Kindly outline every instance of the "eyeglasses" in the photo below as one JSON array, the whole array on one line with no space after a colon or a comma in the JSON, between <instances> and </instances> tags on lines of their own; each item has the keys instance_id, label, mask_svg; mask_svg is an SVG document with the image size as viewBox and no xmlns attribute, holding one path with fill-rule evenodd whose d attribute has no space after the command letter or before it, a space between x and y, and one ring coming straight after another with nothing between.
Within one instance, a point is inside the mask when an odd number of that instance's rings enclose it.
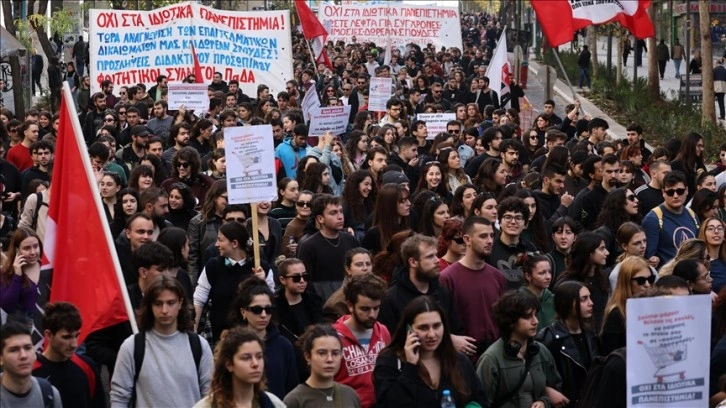
<instances>
[{"instance_id":1,"label":"eyeglasses","mask_svg":"<svg viewBox=\"0 0 726 408\"><path fill-rule=\"evenodd\" d=\"M647 277L635 277L631 279L631 281L635 281L638 286L643 286L647 281L650 285L654 284L656 278L655 275L651 275Z\"/></svg>"},{"instance_id":2,"label":"eyeglasses","mask_svg":"<svg viewBox=\"0 0 726 408\"><path fill-rule=\"evenodd\" d=\"M633 202L637 201L637 197L633 194L629 194L631 195L627 195L626 198L627 200Z\"/></svg>"},{"instance_id":3,"label":"eyeglasses","mask_svg":"<svg viewBox=\"0 0 726 408\"><path fill-rule=\"evenodd\" d=\"M119 92L120 95L124 95L127 93L125 92Z\"/></svg>"},{"instance_id":4,"label":"eyeglasses","mask_svg":"<svg viewBox=\"0 0 726 408\"><path fill-rule=\"evenodd\" d=\"M706 228L706 231L709 232L713 233L716 232L722 232L724 231L724 227L722 226L710 226Z\"/></svg>"},{"instance_id":5,"label":"eyeglasses","mask_svg":"<svg viewBox=\"0 0 726 408\"><path fill-rule=\"evenodd\" d=\"M665 190L666 195L670 197L674 196L674 194L677 194L678 196L682 196L685 194L686 190L685 188L677 188L679 189L675 189Z\"/></svg>"},{"instance_id":6,"label":"eyeglasses","mask_svg":"<svg viewBox=\"0 0 726 408\"><path fill-rule=\"evenodd\" d=\"M702 280L707 281L710 279L711 275L710 271L704 275L699 277L698 280Z\"/></svg>"},{"instance_id":7,"label":"eyeglasses","mask_svg":"<svg viewBox=\"0 0 726 408\"><path fill-rule=\"evenodd\" d=\"M186 162L178 162L177 167L182 168L188 168L190 165L190 163Z\"/></svg>"},{"instance_id":8,"label":"eyeglasses","mask_svg":"<svg viewBox=\"0 0 726 408\"><path fill-rule=\"evenodd\" d=\"M227 222L227 223L236 221L240 223L244 223L246 220L245 218L241 217L228 217L230 218L225 218L224 221Z\"/></svg>"},{"instance_id":9,"label":"eyeglasses","mask_svg":"<svg viewBox=\"0 0 726 408\"><path fill-rule=\"evenodd\" d=\"M309 281L309 275L308 273L304 273L302 274L296 274L285 276L284 275L284 279L291 279L295 283L299 283L303 280L307 282Z\"/></svg>"},{"instance_id":10,"label":"eyeglasses","mask_svg":"<svg viewBox=\"0 0 726 408\"><path fill-rule=\"evenodd\" d=\"M333 89L329 89L325 91L328 93L333 93L336 91Z\"/></svg>"},{"instance_id":11,"label":"eyeglasses","mask_svg":"<svg viewBox=\"0 0 726 408\"><path fill-rule=\"evenodd\" d=\"M309 201L297 201L296 204L297 207L301 208L306 207L310 208L311 204L311 202Z\"/></svg>"},{"instance_id":12,"label":"eyeglasses","mask_svg":"<svg viewBox=\"0 0 726 408\"><path fill-rule=\"evenodd\" d=\"M507 214L508 215L504 215L502 218L504 222L510 222L515 221L518 223L519 223L524 221L524 217L522 215L518 215L514 216Z\"/></svg>"},{"instance_id":13,"label":"eyeglasses","mask_svg":"<svg viewBox=\"0 0 726 408\"><path fill-rule=\"evenodd\" d=\"M451 240L460 245L462 245L464 244L464 240L463 237L457 237L455 238L451 238L453 239Z\"/></svg>"},{"instance_id":14,"label":"eyeglasses","mask_svg":"<svg viewBox=\"0 0 726 408\"><path fill-rule=\"evenodd\" d=\"M261 315L263 311L268 315L271 315L275 310L275 306L270 305L272 306L251 306L246 308L247 310L256 315Z\"/></svg>"}]
</instances>

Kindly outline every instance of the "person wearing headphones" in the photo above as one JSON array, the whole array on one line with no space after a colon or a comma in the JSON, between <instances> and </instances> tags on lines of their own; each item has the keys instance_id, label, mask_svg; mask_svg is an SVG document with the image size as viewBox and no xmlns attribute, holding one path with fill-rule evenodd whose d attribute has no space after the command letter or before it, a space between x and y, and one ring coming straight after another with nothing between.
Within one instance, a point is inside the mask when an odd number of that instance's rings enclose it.
<instances>
[{"instance_id":1,"label":"person wearing headphones","mask_svg":"<svg viewBox=\"0 0 726 408\"><path fill-rule=\"evenodd\" d=\"M526 292L508 291L499 298L493 309L494 319L499 328L500 338L487 349L478 361L476 372L483 385L488 405L492 407L505 408L529 407L534 408L549 408L554 406L547 389L560 389L562 381L557 371L553 357L549 350L534 339L537 332L538 321L536 315L540 307L539 302L533 294Z\"/></svg>"}]
</instances>

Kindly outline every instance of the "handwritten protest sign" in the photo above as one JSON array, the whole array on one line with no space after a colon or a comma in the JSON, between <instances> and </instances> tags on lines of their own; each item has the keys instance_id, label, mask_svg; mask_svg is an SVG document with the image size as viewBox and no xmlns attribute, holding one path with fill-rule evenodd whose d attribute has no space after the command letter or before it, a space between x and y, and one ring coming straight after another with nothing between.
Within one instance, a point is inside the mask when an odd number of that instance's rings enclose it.
<instances>
[{"instance_id":1,"label":"handwritten protest sign","mask_svg":"<svg viewBox=\"0 0 726 408\"><path fill-rule=\"evenodd\" d=\"M626 307L627 311L627 362L627 407L665 407L682 408L707 406L709 397L710 326L711 322L711 300L709 295L628 299Z\"/></svg>"},{"instance_id":2,"label":"handwritten protest sign","mask_svg":"<svg viewBox=\"0 0 726 408\"><path fill-rule=\"evenodd\" d=\"M326 131L331 131L336 135L343 135L346 131L350 114L351 106L347 106L344 106L312 109L312 113L309 130L309 135L323 135Z\"/></svg>"},{"instance_id":3,"label":"handwritten protest sign","mask_svg":"<svg viewBox=\"0 0 726 408\"><path fill-rule=\"evenodd\" d=\"M185 2L150 11L90 9L89 28L89 42L91 93L100 91L100 83L108 78L118 87L144 83L149 87L155 84L158 75L167 75L169 83L180 82L193 72L192 44L198 57L205 83L210 83L215 72L220 72L226 82L236 78L245 93L255 95L258 83L267 84L273 93L284 89L286 81L293 78L289 10L240 12L213 9L194 2Z\"/></svg>"},{"instance_id":4,"label":"handwritten protest sign","mask_svg":"<svg viewBox=\"0 0 726 408\"><path fill-rule=\"evenodd\" d=\"M433 139L438 134L446 131L446 124L450 121L456 119L455 113L421 113L416 115L416 120L420 120L425 121L428 135L426 139Z\"/></svg>"},{"instance_id":5,"label":"handwritten protest sign","mask_svg":"<svg viewBox=\"0 0 726 408\"><path fill-rule=\"evenodd\" d=\"M393 89L392 82L390 78L375 77L370 79L368 110L374 112L386 112L386 102L392 97Z\"/></svg>"},{"instance_id":6,"label":"handwritten protest sign","mask_svg":"<svg viewBox=\"0 0 726 408\"><path fill-rule=\"evenodd\" d=\"M438 50L441 46L462 48L462 39L458 8L447 7L425 6L392 2L385 4L348 4L338 5L329 3L321 6L318 13L319 18L328 32L328 40L335 42L340 41L350 41L354 35L359 43L368 42L373 42L379 45L403 45L414 43L423 46L431 42Z\"/></svg>"},{"instance_id":7,"label":"handwritten protest sign","mask_svg":"<svg viewBox=\"0 0 726 408\"><path fill-rule=\"evenodd\" d=\"M229 204L237 204L258 202L274 200L277 195L274 161L274 149L272 127L268 125L230 127L224 129L225 151L225 156L227 164L227 178L228 200Z\"/></svg>"},{"instance_id":8,"label":"handwritten protest sign","mask_svg":"<svg viewBox=\"0 0 726 408\"><path fill-rule=\"evenodd\" d=\"M179 110L182 105L189 110L199 110L206 111L209 107L209 99L207 95L207 84L199 84L169 83L168 86L168 110Z\"/></svg>"}]
</instances>

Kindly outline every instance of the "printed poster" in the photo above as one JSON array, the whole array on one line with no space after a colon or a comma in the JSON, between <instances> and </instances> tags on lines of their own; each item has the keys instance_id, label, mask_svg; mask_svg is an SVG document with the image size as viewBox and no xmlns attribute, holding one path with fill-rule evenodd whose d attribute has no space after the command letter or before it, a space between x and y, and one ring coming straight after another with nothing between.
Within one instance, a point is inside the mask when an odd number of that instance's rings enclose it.
<instances>
[{"instance_id":1,"label":"printed poster","mask_svg":"<svg viewBox=\"0 0 726 408\"><path fill-rule=\"evenodd\" d=\"M272 95L284 90L286 81L293 78L290 14L289 10L269 11L237 11L219 10L204 6L196 2L185 2L149 11L91 9L89 20L89 42L91 94L100 90L100 83L107 79L112 80L117 88L143 83L149 88L156 84L157 75L167 75L169 83L180 82L193 72L193 48L201 67L204 83L211 83L215 72L220 72L225 83L236 78L240 83L240 87L247 95L256 95L257 85L262 82L270 87Z\"/></svg>"},{"instance_id":2,"label":"printed poster","mask_svg":"<svg viewBox=\"0 0 726 408\"><path fill-rule=\"evenodd\" d=\"M711 300L709 295L672 296L632 299L627 300L627 354L627 407L670 407L674 408L703 407L708 406L709 394Z\"/></svg>"},{"instance_id":3,"label":"printed poster","mask_svg":"<svg viewBox=\"0 0 726 408\"><path fill-rule=\"evenodd\" d=\"M446 131L446 125L448 122L456 119L456 113L421 113L416 115L416 120L421 120L426 122L427 132L427 139L433 140L437 134L441 133Z\"/></svg>"},{"instance_id":4,"label":"printed poster","mask_svg":"<svg viewBox=\"0 0 726 408\"><path fill-rule=\"evenodd\" d=\"M274 149L272 127L268 125L259 125L255 126L244 126L224 128L225 156L227 164L227 178L228 200L229 204L238 204L271 201L277 197L276 184Z\"/></svg>"},{"instance_id":5,"label":"printed poster","mask_svg":"<svg viewBox=\"0 0 726 408\"><path fill-rule=\"evenodd\" d=\"M345 133L347 128L350 114L351 106L344 106L321 108L313 109L310 122L309 135L316 136L325 134L325 132L330 131L337 135L341 135Z\"/></svg>"},{"instance_id":6,"label":"printed poster","mask_svg":"<svg viewBox=\"0 0 726 408\"><path fill-rule=\"evenodd\" d=\"M168 110L179 110L182 105L188 110L198 111L200 110L206 112L209 108L209 99L207 95L208 84L204 84L170 83L168 85Z\"/></svg>"},{"instance_id":7,"label":"printed poster","mask_svg":"<svg viewBox=\"0 0 726 408\"><path fill-rule=\"evenodd\" d=\"M391 78L373 77L370 81L368 106L368 110L374 112L386 112L386 102L392 97L393 91L393 86Z\"/></svg>"}]
</instances>

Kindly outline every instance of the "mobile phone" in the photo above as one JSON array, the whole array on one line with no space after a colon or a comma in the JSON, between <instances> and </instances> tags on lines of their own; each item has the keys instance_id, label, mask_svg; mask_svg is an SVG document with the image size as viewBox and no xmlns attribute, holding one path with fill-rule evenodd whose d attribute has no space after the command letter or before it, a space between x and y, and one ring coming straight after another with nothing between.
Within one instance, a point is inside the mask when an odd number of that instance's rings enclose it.
<instances>
[{"instance_id":1,"label":"mobile phone","mask_svg":"<svg viewBox=\"0 0 726 408\"><path fill-rule=\"evenodd\" d=\"M411 325L409 324L407 324L407 327L408 333L414 333L414 331Z\"/></svg>"}]
</instances>

